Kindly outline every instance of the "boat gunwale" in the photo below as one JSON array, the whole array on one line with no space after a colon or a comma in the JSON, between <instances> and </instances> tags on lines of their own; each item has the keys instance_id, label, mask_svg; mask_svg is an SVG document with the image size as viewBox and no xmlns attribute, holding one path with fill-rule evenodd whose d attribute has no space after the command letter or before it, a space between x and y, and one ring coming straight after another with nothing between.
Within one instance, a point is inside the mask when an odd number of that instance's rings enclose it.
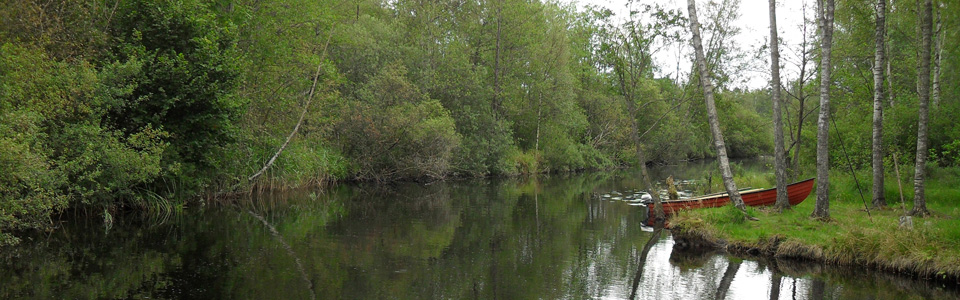
<instances>
[{"instance_id":1,"label":"boat gunwale","mask_svg":"<svg viewBox=\"0 0 960 300\"><path fill-rule=\"evenodd\" d=\"M673 204L689 202L699 202L729 197L728 193L724 192L716 195L705 195L693 198L672 200L665 200L660 203L664 204ZM751 194L769 191L776 190L776 186L771 188L763 189L751 189L739 191L741 195L747 194ZM815 180L815 176L807 179L788 184L787 187L796 185L810 181Z\"/></svg>"}]
</instances>

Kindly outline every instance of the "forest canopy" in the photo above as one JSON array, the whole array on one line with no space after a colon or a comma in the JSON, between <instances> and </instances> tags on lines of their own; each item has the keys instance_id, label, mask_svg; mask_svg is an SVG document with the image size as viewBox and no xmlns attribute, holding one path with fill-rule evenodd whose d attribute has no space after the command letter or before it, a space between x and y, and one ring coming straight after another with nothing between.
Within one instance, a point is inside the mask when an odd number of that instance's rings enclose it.
<instances>
[{"instance_id":1,"label":"forest canopy","mask_svg":"<svg viewBox=\"0 0 960 300\"><path fill-rule=\"evenodd\" d=\"M575 171L714 157L714 151L696 75L670 78L655 76L658 65L652 60L653 46L688 43L685 13L644 5L626 22L607 9L547 1L268 1L178 0L172 1L32 0L0 2L0 244L16 242L13 231L49 227L57 214L70 209L107 214L123 209L176 210L199 198L251 187L293 187L343 180L435 180L453 176L483 176ZM872 1L842 1L836 11L833 116L849 152L849 160L831 149L832 160L860 168L870 167L871 79L873 22ZM745 89L731 85L743 60L765 59L733 55L721 42L706 48L721 122L731 157L754 157L773 153L769 88ZM889 53L885 146L905 158L915 154L917 116L917 14L914 1L893 3L887 13ZM934 89L930 115L930 164L960 166L960 126L955 122L960 103L957 2L935 1ZM815 35L811 33L803 61L807 73L783 79L785 129L792 174L807 173L814 162L815 118L807 118L816 107ZM729 22L736 12L736 0L705 3L704 35L720 39L737 30ZM648 161L636 162L633 134L639 134ZM251 178L283 145L285 149L263 176Z\"/></svg>"}]
</instances>

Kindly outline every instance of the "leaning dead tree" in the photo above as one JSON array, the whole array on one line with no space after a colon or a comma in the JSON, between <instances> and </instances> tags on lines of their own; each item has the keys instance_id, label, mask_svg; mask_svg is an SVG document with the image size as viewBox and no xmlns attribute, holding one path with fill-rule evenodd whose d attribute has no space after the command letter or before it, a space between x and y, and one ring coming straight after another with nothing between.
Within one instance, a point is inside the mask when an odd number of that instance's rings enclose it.
<instances>
[{"instance_id":1,"label":"leaning dead tree","mask_svg":"<svg viewBox=\"0 0 960 300\"><path fill-rule=\"evenodd\" d=\"M715 104L712 84L709 79L709 72L706 66L706 61L701 41L700 27L698 22L695 3L695 0L688 0L688 6L690 25L693 38L692 43L694 47L697 67L699 71L699 79L704 95L708 120L716 149L722 178L723 182L732 204L746 215L746 208L733 179L733 175L730 168L723 136L719 124L717 110Z\"/></svg>"},{"instance_id":2,"label":"leaning dead tree","mask_svg":"<svg viewBox=\"0 0 960 300\"><path fill-rule=\"evenodd\" d=\"M317 66L313 79L312 85L302 111L296 124L283 143L275 153L259 171L248 177L248 182L252 181L260 176L273 165L277 159L289 144L292 139L297 133L303 122L308 111L316 91L322 67L333 32L333 28L331 28L329 32L320 57L320 61Z\"/></svg>"}]
</instances>

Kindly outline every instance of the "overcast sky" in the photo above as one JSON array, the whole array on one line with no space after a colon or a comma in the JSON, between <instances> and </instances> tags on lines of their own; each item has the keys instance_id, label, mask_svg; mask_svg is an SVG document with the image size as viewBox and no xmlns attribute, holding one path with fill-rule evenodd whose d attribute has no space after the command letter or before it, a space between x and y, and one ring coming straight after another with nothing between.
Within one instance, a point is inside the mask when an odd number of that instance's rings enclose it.
<instances>
[{"instance_id":1,"label":"overcast sky","mask_svg":"<svg viewBox=\"0 0 960 300\"><path fill-rule=\"evenodd\" d=\"M798 46L802 39L801 29L802 19L802 6L804 2L808 3L807 14L811 16L816 5L814 0L780 0L777 5L777 21L779 36L784 43L780 46L781 62L784 66L780 79L785 81L796 77L799 69L796 65ZM736 40L741 49L750 53L755 52L761 45L766 44L769 36L769 16L767 0L740 0L739 7L740 17L733 25L740 27L740 33ZM663 7L680 10L685 17L687 15L686 0L634 0L631 5L629 0L564 0L568 2L577 3L581 7L585 5L595 5L608 8L615 13L618 19L626 19L629 15L629 4L637 10L644 4L659 4ZM690 69L690 59L686 54L682 54L678 61L677 49L669 51L661 51L654 56L662 72L657 75L674 77L679 63L680 74L686 74ZM769 63L765 60L755 62L761 69L744 71L737 79L743 82L734 85L752 88L765 88L769 86ZM703 22L706 1L698 0L699 19ZM688 44L682 51L689 52L691 48ZM812 32L817 28L808 25L808 30Z\"/></svg>"}]
</instances>

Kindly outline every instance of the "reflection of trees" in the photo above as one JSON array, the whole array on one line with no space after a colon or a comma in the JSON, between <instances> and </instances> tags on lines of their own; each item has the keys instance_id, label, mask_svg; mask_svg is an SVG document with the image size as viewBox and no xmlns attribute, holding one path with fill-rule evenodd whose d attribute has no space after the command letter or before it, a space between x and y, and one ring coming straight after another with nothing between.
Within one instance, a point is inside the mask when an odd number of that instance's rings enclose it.
<instances>
[{"instance_id":1,"label":"reflection of trees","mask_svg":"<svg viewBox=\"0 0 960 300\"><path fill-rule=\"evenodd\" d=\"M641 253L638 264L636 273L633 280L632 288L631 293L629 299L636 299L638 287L643 274L643 270L647 260L648 255L654 244L659 240L663 228L657 228L644 247Z\"/></svg>"},{"instance_id":2,"label":"reflection of trees","mask_svg":"<svg viewBox=\"0 0 960 300\"><path fill-rule=\"evenodd\" d=\"M679 244L675 244L670 254L669 262L682 270L693 270L702 268L716 256L719 252L714 249L706 247L701 248L693 247L680 247Z\"/></svg>"},{"instance_id":3,"label":"reflection of trees","mask_svg":"<svg viewBox=\"0 0 960 300\"><path fill-rule=\"evenodd\" d=\"M270 232L277 240L294 260L296 266L307 288L310 292L311 299L315 299L316 295L315 291L314 291L312 282L307 275L300 258L289 244L285 241L280 233L265 219L251 210L247 210L248 213L256 218L264 224L264 226L268 228Z\"/></svg>"},{"instance_id":4,"label":"reflection of trees","mask_svg":"<svg viewBox=\"0 0 960 300\"><path fill-rule=\"evenodd\" d=\"M934 299L956 299L960 293L956 287L944 289L936 286L925 280L892 274L884 272L867 271L861 268L828 265L788 259L777 259L775 263L777 267L785 276L799 278L803 281L809 281L809 287L795 292L801 294L807 294L809 299L904 299L911 298Z\"/></svg>"},{"instance_id":5,"label":"reflection of trees","mask_svg":"<svg viewBox=\"0 0 960 300\"><path fill-rule=\"evenodd\" d=\"M718 287L714 298L718 300L725 299L726 295L729 290L731 284L737 273L742 262L737 259L731 259L728 263L725 271Z\"/></svg>"},{"instance_id":6,"label":"reflection of trees","mask_svg":"<svg viewBox=\"0 0 960 300\"><path fill-rule=\"evenodd\" d=\"M776 267L776 263L772 263L769 267L771 275L771 281L770 300L779 300L780 289L782 281L782 275L778 268Z\"/></svg>"},{"instance_id":7,"label":"reflection of trees","mask_svg":"<svg viewBox=\"0 0 960 300\"><path fill-rule=\"evenodd\" d=\"M105 245L109 245L121 248L140 248L145 241L137 239L134 234L113 232L110 237L102 230L76 230L72 228L61 228L48 237L33 243L22 243L15 248L3 249L0 271L0 298L7 299L32 298L42 299L96 297L102 298L143 297L152 294L138 291L145 282L149 281L159 286L167 286L175 284L171 278L163 278L162 274L182 266L182 262L176 257L171 257L155 250L138 251L137 255L128 255ZM115 226L128 226L133 224L121 220L115 222ZM87 247L79 247L74 244L82 242Z\"/></svg>"},{"instance_id":8,"label":"reflection of trees","mask_svg":"<svg viewBox=\"0 0 960 300\"><path fill-rule=\"evenodd\" d=\"M161 224L142 223L146 219L138 216L117 216L112 230L106 233L98 222L70 223L36 243L23 243L0 254L0 298L56 298L75 299L98 298L307 298L308 292L303 288L276 289L283 286L303 286L302 276L292 268L292 259L278 244L255 218L236 209L224 208L208 211L196 211ZM268 220L282 225L276 229L296 247L320 231L330 215L322 206L308 209L308 203L298 203L302 209L269 210ZM301 235L291 233L308 230L294 228L296 224L313 227L312 233Z\"/></svg>"},{"instance_id":9,"label":"reflection of trees","mask_svg":"<svg viewBox=\"0 0 960 300\"><path fill-rule=\"evenodd\" d=\"M823 300L825 292L825 283L822 279L814 278L811 286L811 290L809 295L809 299L816 300Z\"/></svg>"},{"instance_id":10,"label":"reflection of trees","mask_svg":"<svg viewBox=\"0 0 960 300\"><path fill-rule=\"evenodd\" d=\"M644 233L639 226L643 218L636 207L589 197L600 186L625 178L579 176L551 176L539 179L506 179L440 182L427 186L403 183L378 187L339 186L309 197L310 191L268 196L241 207L223 207L185 214L164 224L147 226L135 218L118 218L112 230L106 234L99 223L71 225L33 243L26 242L0 254L0 298L209 298L302 299L311 297L303 278L311 282L319 299L421 298L434 299L493 299L626 297L631 294L663 298L708 298L729 287L733 274L724 256L710 252L676 251L662 233ZM794 264L780 262L760 264L774 270L770 279L799 277L798 298L806 298L812 293L811 276L822 281L825 298L858 298L858 293L878 298L904 298L914 294L933 299L954 299L956 291L934 289L924 282L880 275L864 281L862 271L844 271L808 263ZM253 211L276 229L275 235L247 210ZM670 290L682 282L697 287L682 291ZM296 256L300 258L304 275L296 269ZM741 275L766 272L761 270L740 271ZM724 288L722 277L731 277ZM288 251L278 237L290 246Z\"/></svg>"}]
</instances>

